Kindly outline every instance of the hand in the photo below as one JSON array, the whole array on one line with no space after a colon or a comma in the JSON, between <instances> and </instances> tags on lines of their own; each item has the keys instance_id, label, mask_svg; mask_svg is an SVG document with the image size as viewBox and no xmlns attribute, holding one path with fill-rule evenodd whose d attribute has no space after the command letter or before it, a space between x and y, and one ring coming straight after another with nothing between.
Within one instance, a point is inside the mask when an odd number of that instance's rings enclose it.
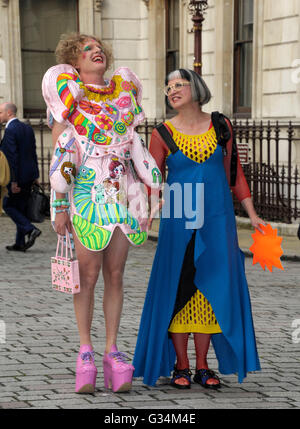
<instances>
[{"instance_id":1,"label":"hand","mask_svg":"<svg viewBox=\"0 0 300 429\"><path fill-rule=\"evenodd\" d=\"M71 232L71 223L70 219L69 214L68 212L62 212L60 213L56 213L55 218L55 230L57 234L64 236L66 235L66 228L70 234Z\"/></svg>"},{"instance_id":2,"label":"hand","mask_svg":"<svg viewBox=\"0 0 300 429\"><path fill-rule=\"evenodd\" d=\"M266 226L266 225L265 221L258 217L251 198L249 197L248 197L241 201L241 203L242 205L247 212L251 222L252 226L257 229L263 234L264 234L264 231L260 228L259 224Z\"/></svg>"},{"instance_id":3,"label":"hand","mask_svg":"<svg viewBox=\"0 0 300 429\"><path fill-rule=\"evenodd\" d=\"M12 193L14 193L15 194L20 192L21 190L22 189L18 186L17 182L11 182L11 189Z\"/></svg>"},{"instance_id":4,"label":"hand","mask_svg":"<svg viewBox=\"0 0 300 429\"><path fill-rule=\"evenodd\" d=\"M251 216L250 219L252 226L257 229L263 234L264 234L264 232L260 227L259 225L261 224L265 226L266 226L266 222L257 216L257 214L255 214Z\"/></svg>"}]
</instances>

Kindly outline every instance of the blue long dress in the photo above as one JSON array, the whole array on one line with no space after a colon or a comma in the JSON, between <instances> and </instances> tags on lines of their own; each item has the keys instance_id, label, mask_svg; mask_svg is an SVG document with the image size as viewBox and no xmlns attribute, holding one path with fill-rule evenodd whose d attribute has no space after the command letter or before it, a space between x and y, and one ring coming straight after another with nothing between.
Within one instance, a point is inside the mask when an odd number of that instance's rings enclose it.
<instances>
[{"instance_id":1,"label":"blue long dress","mask_svg":"<svg viewBox=\"0 0 300 429\"><path fill-rule=\"evenodd\" d=\"M232 198L223 163L223 154L219 144L213 154L204 163L197 163L186 156L179 150L167 158L168 173L167 184L174 187L180 185L184 190L184 184L191 184L204 183L204 222L202 227L196 228L194 255L194 264L196 269L194 281L195 285L211 304L222 333L212 334L212 341L219 366L219 372L223 374L238 373L238 381L242 382L249 371L260 370L251 310L251 306L244 266L244 256L238 245L237 233ZM170 376L174 366L176 356L172 342L168 334L168 329L173 313L184 256L188 244L195 230L187 228L187 222L192 220L185 216L184 197L182 199L182 218L178 217L178 205L171 199L169 217L161 216L158 242L141 319L133 363L135 368L134 377L143 377L143 382L148 385L155 385L159 376ZM192 191L193 207L195 207L196 189ZM191 191L186 197L191 198Z\"/></svg>"}]
</instances>

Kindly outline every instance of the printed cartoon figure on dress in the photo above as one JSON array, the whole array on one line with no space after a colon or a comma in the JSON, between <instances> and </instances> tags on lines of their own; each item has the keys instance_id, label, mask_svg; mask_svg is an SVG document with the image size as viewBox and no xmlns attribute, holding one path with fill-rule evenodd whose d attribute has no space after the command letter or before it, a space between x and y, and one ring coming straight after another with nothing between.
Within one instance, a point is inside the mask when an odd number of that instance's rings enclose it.
<instances>
[{"instance_id":1,"label":"printed cartoon figure on dress","mask_svg":"<svg viewBox=\"0 0 300 429\"><path fill-rule=\"evenodd\" d=\"M106 198L105 202L108 203L113 204L118 202L118 195L120 188L119 182L114 182L109 179L108 179L104 181L104 183Z\"/></svg>"},{"instance_id":2,"label":"printed cartoon figure on dress","mask_svg":"<svg viewBox=\"0 0 300 429\"><path fill-rule=\"evenodd\" d=\"M125 169L124 165L116 159L113 159L109 166L110 173L110 177L115 179L119 179L120 177L124 175Z\"/></svg>"}]
</instances>

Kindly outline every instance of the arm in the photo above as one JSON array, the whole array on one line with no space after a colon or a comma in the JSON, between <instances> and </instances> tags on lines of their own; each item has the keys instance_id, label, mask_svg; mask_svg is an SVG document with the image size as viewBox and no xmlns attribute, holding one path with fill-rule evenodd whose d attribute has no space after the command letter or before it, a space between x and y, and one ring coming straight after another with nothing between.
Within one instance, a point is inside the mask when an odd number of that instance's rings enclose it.
<instances>
[{"instance_id":1,"label":"arm","mask_svg":"<svg viewBox=\"0 0 300 429\"><path fill-rule=\"evenodd\" d=\"M63 123L64 124L58 123L58 122L54 120L53 124L52 133L53 150L54 150L57 140L59 136L67 127L67 125Z\"/></svg>"},{"instance_id":2,"label":"arm","mask_svg":"<svg viewBox=\"0 0 300 429\"><path fill-rule=\"evenodd\" d=\"M16 193L20 193L21 189L18 185L19 158L19 152L17 143L14 134L10 129L6 129L3 141L3 151L8 161L10 167L11 177L11 192L15 194Z\"/></svg>"},{"instance_id":3,"label":"arm","mask_svg":"<svg viewBox=\"0 0 300 429\"><path fill-rule=\"evenodd\" d=\"M8 128L6 128L2 144L2 149L6 157L10 167L11 176L12 192L14 192L13 188L17 188L19 165L19 152L15 137L13 132Z\"/></svg>"},{"instance_id":4,"label":"arm","mask_svg":"<svg viewBox=\"0 0 300 429\"><path fill-rule=\"evenodd\" d=\"M38 166L38 160L36 148L36 142L35 135L32 128L31 127L32 140L34 149L33 151L33 155L34 161L36 165L38 170L39 170ZM39 176L39 171L38 172L38 178Z\"/></svg>"},{"instance_id":5,"label":"arm","mask_svg":"<svg viewBox=\"0 0 300 429\"><path fill-rule=\"evenodd\" d=\"M240 202L247 213L250 219L252 226L257 229L262 233L264 234L263 230L259 227L259 224L263 224L264 226L266 225L265 221L258 217L258 216L255 210L251 197L247 197Z\"/></svg>"},{"instance_id":6,"label":"arm","mask_svg":"<svg viewBox=\"0 0 300 429\"><path fill-rule=\"evenodd\" d=\"M168 155L169 150L164 141L156 129L154 129L152 133L150 142L149 151L151 155L152 155L158 167L161 172L163 179L164 182L165 180L165 173L166 159Z\"/></svg>"},{"instance_id":7,"label":"arm","mask_svg":"<svg viewBox=\"0 0 300 429\"><path fill-rule=\"evenodd\" d=\"M60 64L49 69L44 75L42 83L42 89L43 95L47 108L48 120L51 116L52 120L48 122L51 129L52 127L53 155L51 166L53 169L50 173L50 182L51 186L56 192L56 199L64 199L67 193L71 188L70 183L65 183L58 164L58 155L62 145L60 141L58 145L59 138L62 134L64 130L68 131L66 119L70 112L76 108L77 102L83 97L83 91L80 89L78 76L76 71L72 66L65 64ZM69 216L67 212L56 213L55 220L55 227L57 234L65 235L65 227L71 232L71 226ZM74 158L70 159L69 154L65 158L76 164L73 160ZM66 99L70 102L67 107L65 104ZM61 91L59 92L57 86L59 83ZM74 150L76 146L74 143ZM60 97L64 94L63 98ZM72 183L71 174L70 177Z\"/></svg>"},{"instance_id":8,"label":"arm","mask_svg":"<svg viewBox=\"0 0 300 429\"><path fill-rule=\"evenodd\" d=\"M73 185L76 174L76 166L79 164L77 159L78 155L77 146L75 138L71 128L63 128L63 132L61 132L62 126L55 123L53 130L52 139L53 137L54 150L50 166L50 180L51 188L55 190L58 193L64 194L70 191Z\"/></svg>"},{"instance_id":9,"label":"arm","mask_svg":"<svg viewBox=\"0 0 300 429\"><path fill-rule=\"evenodd\" d=\"M149 151L153 157L162 175L162 180L165 181L166 159L168 155L169 150L164 141L156 129L154 129L152 133L150 142ZM152 189L148 187L148 194L149 202L151 210L148 222L148 228L150 229L154 217L157 212L162 208L163 202L160 198L160 193L161 193L160 189Z\"/></svg>"},{"instance_id":10,"label":"arm","mask_svg":"<svg viewBox=\"0 0 300 429\"><path fill-rule=\"evenodd\" d=\"M241 165L240 160L238 154L237 173L235 187L231 187L231 189L234 194L240 202L247 213L250 219L252 226L258 230L263 233L262 229L259 226L259 224L267 225L262 219L258 217L252 201L250 190ZM227 154L224 158L224 166L228 182L230 184L230 167L232 148L232 135L233 131L231 125L229 121L227 121L229 127L231 131L231 137L227 144Z\"/></svg>"},{"instance_id":11,"label":"arm","mask_svg":"<svg viewBox=\"0 0 300 429\"><path fill-rule=\"evenodd\" d=\"M55 229L57 233L61 235L65 235L65 229L67 228L70 233L71 231L71 225L69 213L66 211L64 211L60 213L56 213L55 218ZM58 123L59 122L54 121L53 127L52 130L52 137L54 153L55 155L55 151L57 148L57 142L59 137L63 131L67 128L66 125ZM60 192L56 191L56 199L65 199L66 197L66 192ZM52 187L52 183L51 186L55 191L55 183Z\"/></svg>"}]
</instances>

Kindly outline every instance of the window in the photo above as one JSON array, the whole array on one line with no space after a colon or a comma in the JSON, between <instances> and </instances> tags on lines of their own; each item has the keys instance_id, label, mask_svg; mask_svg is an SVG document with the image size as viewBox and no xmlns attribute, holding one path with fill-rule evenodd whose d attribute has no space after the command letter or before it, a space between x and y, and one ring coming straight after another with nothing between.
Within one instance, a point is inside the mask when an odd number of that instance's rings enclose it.
<instances>
[{"instance_id":1,"label":"window","mask_svg":"<svg viewBox=\"0 0 300 429\"><path fill-rule=\"evenodd\" d=\"M45 105L41 91L41 84L42 78L47 69L56 64L54 52L61 34L78 30L77 0L45 0L41 1L29 0L20 0L21 51L22 57L23 100L24 112L24 116L38 117L42 114L45 114Z\"/></svg>"},{"instance_id":2,"label":"window","mask_svg":"<svg viewBox=\"0 0 300 429\"><path fill-rule=\"evenodd\" d=\"M165 0L166 8L166 75L172 71L179 68L179 0Z\"/></svg>"},{"instance_id":3,"label":"window","mask_svg":"<svg viewBox=\"0 0 300 429\"><path fill-rule=\"evenodd\" d=\"M235 11L234 34L234 113L238 116L242 116L251 117L252 90L252 75L253 53L253 0L235 0Z\"/></svg>"}]
</instances>

